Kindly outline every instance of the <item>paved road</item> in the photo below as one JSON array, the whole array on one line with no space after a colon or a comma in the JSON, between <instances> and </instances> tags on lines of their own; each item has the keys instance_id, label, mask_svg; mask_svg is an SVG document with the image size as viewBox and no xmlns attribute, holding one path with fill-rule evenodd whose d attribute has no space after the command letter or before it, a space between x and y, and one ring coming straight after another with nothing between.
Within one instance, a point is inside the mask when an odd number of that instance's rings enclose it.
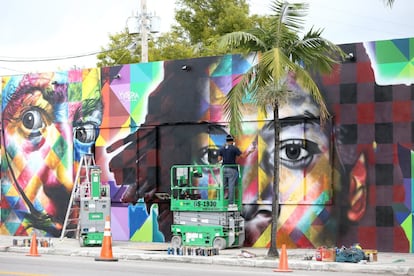
<instances>
[{"instance_id":1,"label":"paved road","mask_svg":"<svg viewBox=\"0 0 414 276\"><path fill-rule=\"evenodd\" d=\"M233 266L240 267L252 267L270 269L275 269L279 267L279 259L267 258L267 249L263 248L242 248L221 250L218 255L210 256L187 256L167 255L167 249L171 244L165 243L146 243L113 241L111 248L114 257L124 260L137 260L156 261L166 263L185 263ZM314 259L310 260L305 260L305 256L314 256L315 249L288 249L287 254L288 268L297 271L310 271L377 274L388 275L414 275L414 254L404 253L388 253L378 252L378 262L358 263L321 262ZM78 241L74 239L52 239L52 246L48 247L38 247L39 254L46 255L79 256L91 258L99 257L101 254L101 247L80 247ZM21 246L13 246L13 240L18 239L18 244L22 244L23 237L15 237L0 235L0 252L13 252L23 254L27 254L30 248ZM243 251L249 253L251 254L243 254Z\"/></svg>"},{"instance_id":2,"label":"paved road","mask_svg":"<svg viewBox=\"0 0 414 276\"><path fill-rule=\"evenodd\" d=\"M0 252L0 275L31 276L66 276L80 275L97 276L108 275L113 276L138 275L170 276L174 275L185 276L195 276L211 275L218 276L228 276L275 275L274 269L259 267L251 267L222 265L191 263L181 263L178 265L172 262L164 262L128 260L122 259L115 262L96 262L93 257L88 258L76 256L69 257L60 255L42 255L38 257L30 257L25 254L5 252ZM320 271L304 271L296 270L289 272L277 272L277 275L291 275L293 271L296 276L327 276L331 275L350 276L365 276L365 273Z\"/></svg>"}]
</instances>

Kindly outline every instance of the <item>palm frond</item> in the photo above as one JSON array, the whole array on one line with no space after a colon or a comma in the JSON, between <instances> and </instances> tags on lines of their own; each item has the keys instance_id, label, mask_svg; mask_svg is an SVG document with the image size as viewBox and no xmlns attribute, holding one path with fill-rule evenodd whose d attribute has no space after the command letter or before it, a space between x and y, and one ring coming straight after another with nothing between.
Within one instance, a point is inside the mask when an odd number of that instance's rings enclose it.
<instances>
[{"instance_id":1,"label":"palm frond","mask_svg":"<svg viewBox=\"0 0 414 276\"><path fill-rule=\"evenodd\" d=\"M283 26L287 27L291 32L297 33L303 30L305 21L303 17L306 17L309 5L305 3L289 3L285 1L278 0L274 0L271 5L271 9L274 13L275 18L276 22L280 29ZM281 30L277 33L283 33Z\"/></svg>"},{"instance_id":2,"label":"palm frond","mask_svg":"<svg viewBox=\"0 0 414 276\"><path fill-rule=\"evenodd\" d=\"M292 4L282 0L273 0L271 7L274 14L270 16L274 21L268 29L256 28L248 31L226 34L219 41L219 47L229 47L246 51L243 53L259 52L261 56L258 61L241 79L231 90L226 99L224 108L226 116L229 120L231 129L237 132L241 131L243 97L249 94L253 102L262 110L271 104L274 108L282 102L284 89L283 85L289 72L295 73L300 85L313 96L315 100L321 107L321 116L322 120L326 119L329 115L320 91L312 79L309 73L328 73L332 71L335 65L344 60L345 54L340 47L321 37L323 30L311 28L302 38L298 37L304 26L304 18L307 14L308 4L300 3Z\"/></svg>"},{"instance_id":3,"label":"palm frond","mask_svg":"<svg viewBox=\"0 0 414 276\"><path fill-rule=\"evenodd\" d=\"M236 136L242 132L242 128L241 124L243 115L241 109L243 103L243 99L248 91L249 86L251 90L252 79L254 79L255 72L255 68L253 67L243 75L240 76L235 80L239 82L234 86L230 90L225 99L224 106L224 111L225 119L230 122L230 130L231 134Z\"/></svg>"},{"instance_id":4,"label":"palm frond","mask_svg":"<svg viewBox=\"0 0 414 276\"><path fill-rule=\"evenodd\" d=\"M219 40L218 45L220 49L230 48L231 49L237 48L245 50L246 53L251 52L263 50L266 46L258 37L251 33L242 31L238 31L223 35Z\"/></svg>"},{"instance_id":5,"label":"palm frond","mask_svg":"<svg viewBox=\"0 0 414 276\"><path fill-rule=\"evenodd\" d=\"M288 56L285 55L283 49L279 48L274 48L262 54L259 64L260 69L259 71L263 72L264 77L267 75L272 77L271 81L277 81L286 77L286 74L291 70L295 68L295 66Z\"/></svg>"},{"instance_id":6,"label":"palm frond","mask_svg":"<svg viewBox=\"0 0 414 276\"><path fill-rule=\"evenodd\" d=\"M308 91L308 92L319 106L320 110L320 116L321 124L324 124L330 115L325 103L325 101L318 87L311 76L308 71L299 66L298 66L294 72L295 72L295 78L297 82L304 90L304 91Z\"/></svg>"},{"instance_id":7,"label":"palm frond","mask_svg":"<svg viewBox=\"0 0 414 276\"><path fill-rule=\"evenodd\" d=\"M344 60L345 54L340 47L325 39L321 37L321 30L317 30L315 31L311 30L302 39L295 41L287 51L287 52L291 53L291 58L294 62L299 63L308 70L314 72L324 73L328 73L332 71L335 65Z\"/></svg>"}]
</instances>

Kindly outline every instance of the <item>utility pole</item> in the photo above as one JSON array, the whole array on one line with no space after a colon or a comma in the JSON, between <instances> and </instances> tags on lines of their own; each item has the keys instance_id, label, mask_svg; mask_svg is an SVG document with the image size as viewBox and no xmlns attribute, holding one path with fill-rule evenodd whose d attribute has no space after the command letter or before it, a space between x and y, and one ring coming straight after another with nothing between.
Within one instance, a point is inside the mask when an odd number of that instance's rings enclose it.
<instances>
[{"instance_id":1,"label":"utility pole","mask_svg":"<svg viewBox=\"0 0 414 276\"><path fill-rule=\"evenodd\" d=\"M147 11L147 1L145 0L141 0L141 7L140 5L141 11L141 15L140 19L141 19L140 25L141 31L140 29L141 35L141 62L148 62L148 29L149 27Z\"/></svg>"},{"instance_id":2,"label":"utility pole","mask_svg":"<svg viewBox=\"0 0 414 276\"><path fill-rule=\"evenodd\" d=\"M147 14L147 0L140 0L140 12L136 16L132 16L128 17L127 22L127 26L129 35L139 35L141 42L141 62L148 62L148 47L149 33L154 34L160 32L160 18L152 14ZM135 42L138 43L138 41Z\"/></svg>"}]
</instances>

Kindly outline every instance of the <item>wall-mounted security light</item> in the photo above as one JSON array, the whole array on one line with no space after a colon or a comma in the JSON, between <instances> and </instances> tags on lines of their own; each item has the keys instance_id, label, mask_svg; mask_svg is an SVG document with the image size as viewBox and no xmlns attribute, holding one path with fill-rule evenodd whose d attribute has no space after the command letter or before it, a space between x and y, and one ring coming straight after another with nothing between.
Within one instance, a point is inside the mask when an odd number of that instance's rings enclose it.
<instances>
[{"instance_id":1,"label":"wall-mounted security light","mask_svg":"<svg viewBox=\"0 0 414 276\"><path fill-rule=\"evenodd\" d=\"M351 52L349 53L345 56L345 59L348 61L352 61L352 62L356 61L356 56L355 58L354 53Z\"/></svg>"},{"instance_id":2,"label":"wall-mounted security light","mask_svg":"<svg viewBox=\"0 0 414 276\"><path fill-rule=\"evenodd\" d=\"M181 68L181 70L186 71L190 71L191 69L191 67L187 65L183 65Z\"/></svg>"}]
</instances>

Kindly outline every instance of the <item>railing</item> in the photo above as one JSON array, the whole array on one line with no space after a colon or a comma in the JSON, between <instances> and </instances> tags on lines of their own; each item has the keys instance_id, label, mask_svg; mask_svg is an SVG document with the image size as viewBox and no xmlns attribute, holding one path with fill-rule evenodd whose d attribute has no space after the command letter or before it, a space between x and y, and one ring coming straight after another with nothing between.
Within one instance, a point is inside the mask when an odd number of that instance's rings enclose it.
<instances>
[{"instance_id":1,"label":"railing","mask_svg":"<svg viewBox=\"0 0 414 276\"><path fill-rule=\"evenodd\" d=\"M228 195L228 185L223 184L223 169L226 167L234 167L240 171L239 165L176 165L171 168L171 210L176 211L223 211L227 210L228 204L227 193ZM240 178L235 188L235 204L241 207L241 183Z\"/></svg>"}]
</instances>

